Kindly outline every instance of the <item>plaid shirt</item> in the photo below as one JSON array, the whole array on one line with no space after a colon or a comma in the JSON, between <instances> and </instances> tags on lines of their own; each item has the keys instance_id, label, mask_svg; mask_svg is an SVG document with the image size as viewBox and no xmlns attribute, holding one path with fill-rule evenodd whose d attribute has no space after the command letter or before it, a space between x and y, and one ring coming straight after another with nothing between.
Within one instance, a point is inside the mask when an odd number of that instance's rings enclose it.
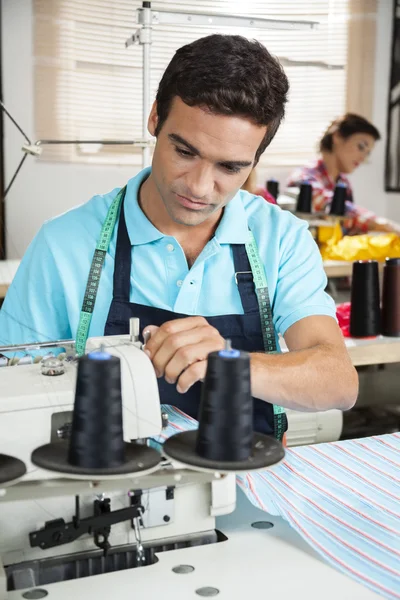
<instances>
[{"instance_id":1,"label":"plaid shirt","mask_svg":"<svg viewBox=\"0 0 400 600\"><path fill-rule=\"evenodd\" d=\"M326 212L329 208L332 200L335 187L339 181L347 185L346 215L350 218L343 223L346 233L354 234L365 233L369 231L376 218L374 213L353 203L353 197L351 185L347 177L341 173L335 182L329 175L323 161L320 159L308 165L294 171L287 182L288 187L296 187L305 182L309 182L313 188L313 210L317 212Z\"/></svg>"}]
</instances>

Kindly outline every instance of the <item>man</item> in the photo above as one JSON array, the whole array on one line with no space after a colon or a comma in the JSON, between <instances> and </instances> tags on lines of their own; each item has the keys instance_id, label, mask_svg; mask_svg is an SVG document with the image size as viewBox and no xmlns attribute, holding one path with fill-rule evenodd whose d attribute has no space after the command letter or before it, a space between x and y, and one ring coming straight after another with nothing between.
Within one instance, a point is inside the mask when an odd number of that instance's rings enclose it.
<instances>
[{"instance_id":1,"label":"man","mask_svg":"<svg viewBox=\"0 0 400 600\"><path fill-rule=\"evenodd\" d=\"M283 116L289 83L279 64L261 44L236 36L211 35L179 49L163 75L148 122L149 132L157 138L151 170L145 170L129 181L125 189L100 196L44 224L28 250L6 298L0 320L0 342L5 344L45 340L127 333L129 317L139 317L147 340L146 349L159 379L161 402L175 405L196 418L202 379L205 375L207 354L222 349L228 337L236 348L251 352L252 392L255 399L255 429L272 434L275 415L271 404L301 410L349 409L356 400L358 382L335 319L335 306L324 290L326 281L319 252L304 222L240 188L275 135ZM99 290L93 281L87 282L94 252L103 225L114 201L120 203L117 224L105 228L112 232L110 243L96 254L95 273L100 274ZM249 262L250 235L254 237L252 252L260 255L262 273L266 275L274 322L269 324L265 285L261 291L255 287L257 268ZM283 335L290 352L283 355L264 353L275 348L275 335L267 332L271 329ZM84 300L84 317L79 317Z\"/></svg>"}]
</instances>

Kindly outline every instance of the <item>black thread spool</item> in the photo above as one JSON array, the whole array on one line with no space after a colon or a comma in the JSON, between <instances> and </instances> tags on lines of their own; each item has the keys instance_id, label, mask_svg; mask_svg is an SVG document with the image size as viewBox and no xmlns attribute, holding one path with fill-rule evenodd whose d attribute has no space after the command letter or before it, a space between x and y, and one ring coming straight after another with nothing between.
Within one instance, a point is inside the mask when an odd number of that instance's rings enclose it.
<instances>
[{"instance_id":1,"label":"black thread spool","mask_svg":"<svg viewBox=\"0 0 400 600\"><path fill-rule=\"evenodd\" d=\"M335 188L330 208L330 214L337 216L343 216L345 213L345 204L347 196L347 186L342 182L338 182Z\"/></svg>"},{"instance_id":2,"label":"black thread spool","mask_svg":"<svg viewBox=\"0 0 400 600\"><path fill-rule=\"evenodd\" d=\"M202 389L202 395L199 413L199 429L187 431L172 435L164 444L164 455L185 465L214 472L245 472L267 468L279 462L285 454L282 444L275 438L253 431L253 399L251 395L250 374L250 357L248 353L231 349L229 339L224 351L209 353L207 370Z\"/></svg>"},{"instance_id":3,"label":"black thread spool","mask_svg":"<svg viewBox=\"0 0 400 600\"><path fill-rule=\"evenodd\" d=\"M386 258L385 265L383 271L382 307L381 313L382 321L382 335L390 337L400 337L400 258Z\"/></svg>"},{"instance_id":4,"label":"black thread spool","mask_svg":"<svg viewBox=\"0 0 400 600\"><path fill-rule=\"evenodd\" d=\"M368 260L370 261L357 261L353 263L351 294L350 335L355 338L374 337L380 333L380 307L379 278L378 261Z\"/></svg>"},{"instance_id":5,"label":"black thread spool","mask_svg":"<svg viewBox=\"0 0 400 600\"><path fill-rule=\"evenodd\" d=\"M123 442L123 415L121 385L121 366L120 359L102 351L92 353L79 359L73 416L70 439L48 443L35 449L31 456L32 463L41 468L74 477L78 476L87 478L115 476L141 472L159 467L160 453L144 444Z\"/></svg>"},{"instance_id":6,"label":"black thread spool","mask_svg":"<svg viewBox=\"0 0 400 600\"><path fill-rule=\"evenodd\" d=\"M279 195L279 183L278 181L274 179L269 179L266 184L267 190L277 201L277 199Z\"/></svg>"},{"instance_id":7,"label":"black thread spool","mask_svg":"<svg viewBox=\"0 0 400 600\"><path fill-rule=\"evenodd\" d=\"M110 469L123 465L125 458L123 435L121 381L121 374L120 359L105 352L94 352L79 358L72 428L69 449L68 461L71 465L88 469Z\"/></svg>"},{"instance_id":8,"label":"black thread spool","mask_svg":"<svg viewBox=\"0 0 400 600\"><path fill-rule=\"evenodd\" d=\"M301 183L299 194L297 199L297 203L296 212L303 213L312 213L312 193L313 189L311 184L307 182Z\"/></svg>"},{"instance_id":9,"label":"black thread spool","mask_svg":"<svg viewBox=\"0 0 400 600\"><path fill-rule=\"evenodd\" d=\"M227 349L217 352L213 352L208 357L208 364L202 392L199 417L199 424L196 451L200 457L219 462L230 461L234 462L247 460L251 454L253 437L253 402L251 394L250 375L250 358L248 353Z\"/></svg>"}]
</instances>

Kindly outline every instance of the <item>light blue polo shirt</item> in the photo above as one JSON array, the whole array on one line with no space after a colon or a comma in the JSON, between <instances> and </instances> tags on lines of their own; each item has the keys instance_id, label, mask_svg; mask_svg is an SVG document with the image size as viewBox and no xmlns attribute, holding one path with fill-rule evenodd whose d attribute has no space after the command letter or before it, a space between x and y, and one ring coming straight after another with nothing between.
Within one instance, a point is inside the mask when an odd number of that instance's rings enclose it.
<instances>
[{"instance_id":1,"label":"light blue polo shirt","mask_svg":"<svg viewBox=\"0 0 400 600\"><path fill-rule=\"evenodd\" d=\"M231 244L245 244L248 239L248 227L253 232L267 276L276 332L283 335L289 327L302 318L312 315L327 315L335 318L335 305L324 290L327 283L319 251L304 221L256 196L240 190L228 204L213 239L209 241L193 266L189 269L183 250L175 238L163 234L151 224L138 205L138 189L150 170L146 169L128 182L125 203L126 224L132 247L131 302L191 315L207 316L244 313L236 283ZM0 312L0 345L75 338L88 275L95 247L109 207L119 190L115 189L108 194L95 196L89 201L45 223L27 250ZM117 231L116 227L105 261L90 329L89 336L102 336L112 298L114 262Z\"/></svg>"}]
</instances>

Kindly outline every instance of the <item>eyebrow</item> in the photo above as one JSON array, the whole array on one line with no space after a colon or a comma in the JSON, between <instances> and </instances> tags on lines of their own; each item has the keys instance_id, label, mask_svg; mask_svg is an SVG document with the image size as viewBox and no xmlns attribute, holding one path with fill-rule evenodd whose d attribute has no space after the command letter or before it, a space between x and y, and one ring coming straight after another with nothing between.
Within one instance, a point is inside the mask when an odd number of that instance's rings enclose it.
<instances>
[{"instance_id":1,"label":"eyebrow","mask_svg":"<svg viewBox=\"0 0 400 600\"><path fill-rule=\"evenodd\" d=\"M201 157L200 151L187 141L179 135L173 133L168 135L169 139L173 142L184 146L191 152L195 155ZM227 166L233 168L244 168L252 165L254 161L241 161L239 160L235 161L225 160L221 160L216 163L223 166Z\"/></svg>"}]
</instances>

